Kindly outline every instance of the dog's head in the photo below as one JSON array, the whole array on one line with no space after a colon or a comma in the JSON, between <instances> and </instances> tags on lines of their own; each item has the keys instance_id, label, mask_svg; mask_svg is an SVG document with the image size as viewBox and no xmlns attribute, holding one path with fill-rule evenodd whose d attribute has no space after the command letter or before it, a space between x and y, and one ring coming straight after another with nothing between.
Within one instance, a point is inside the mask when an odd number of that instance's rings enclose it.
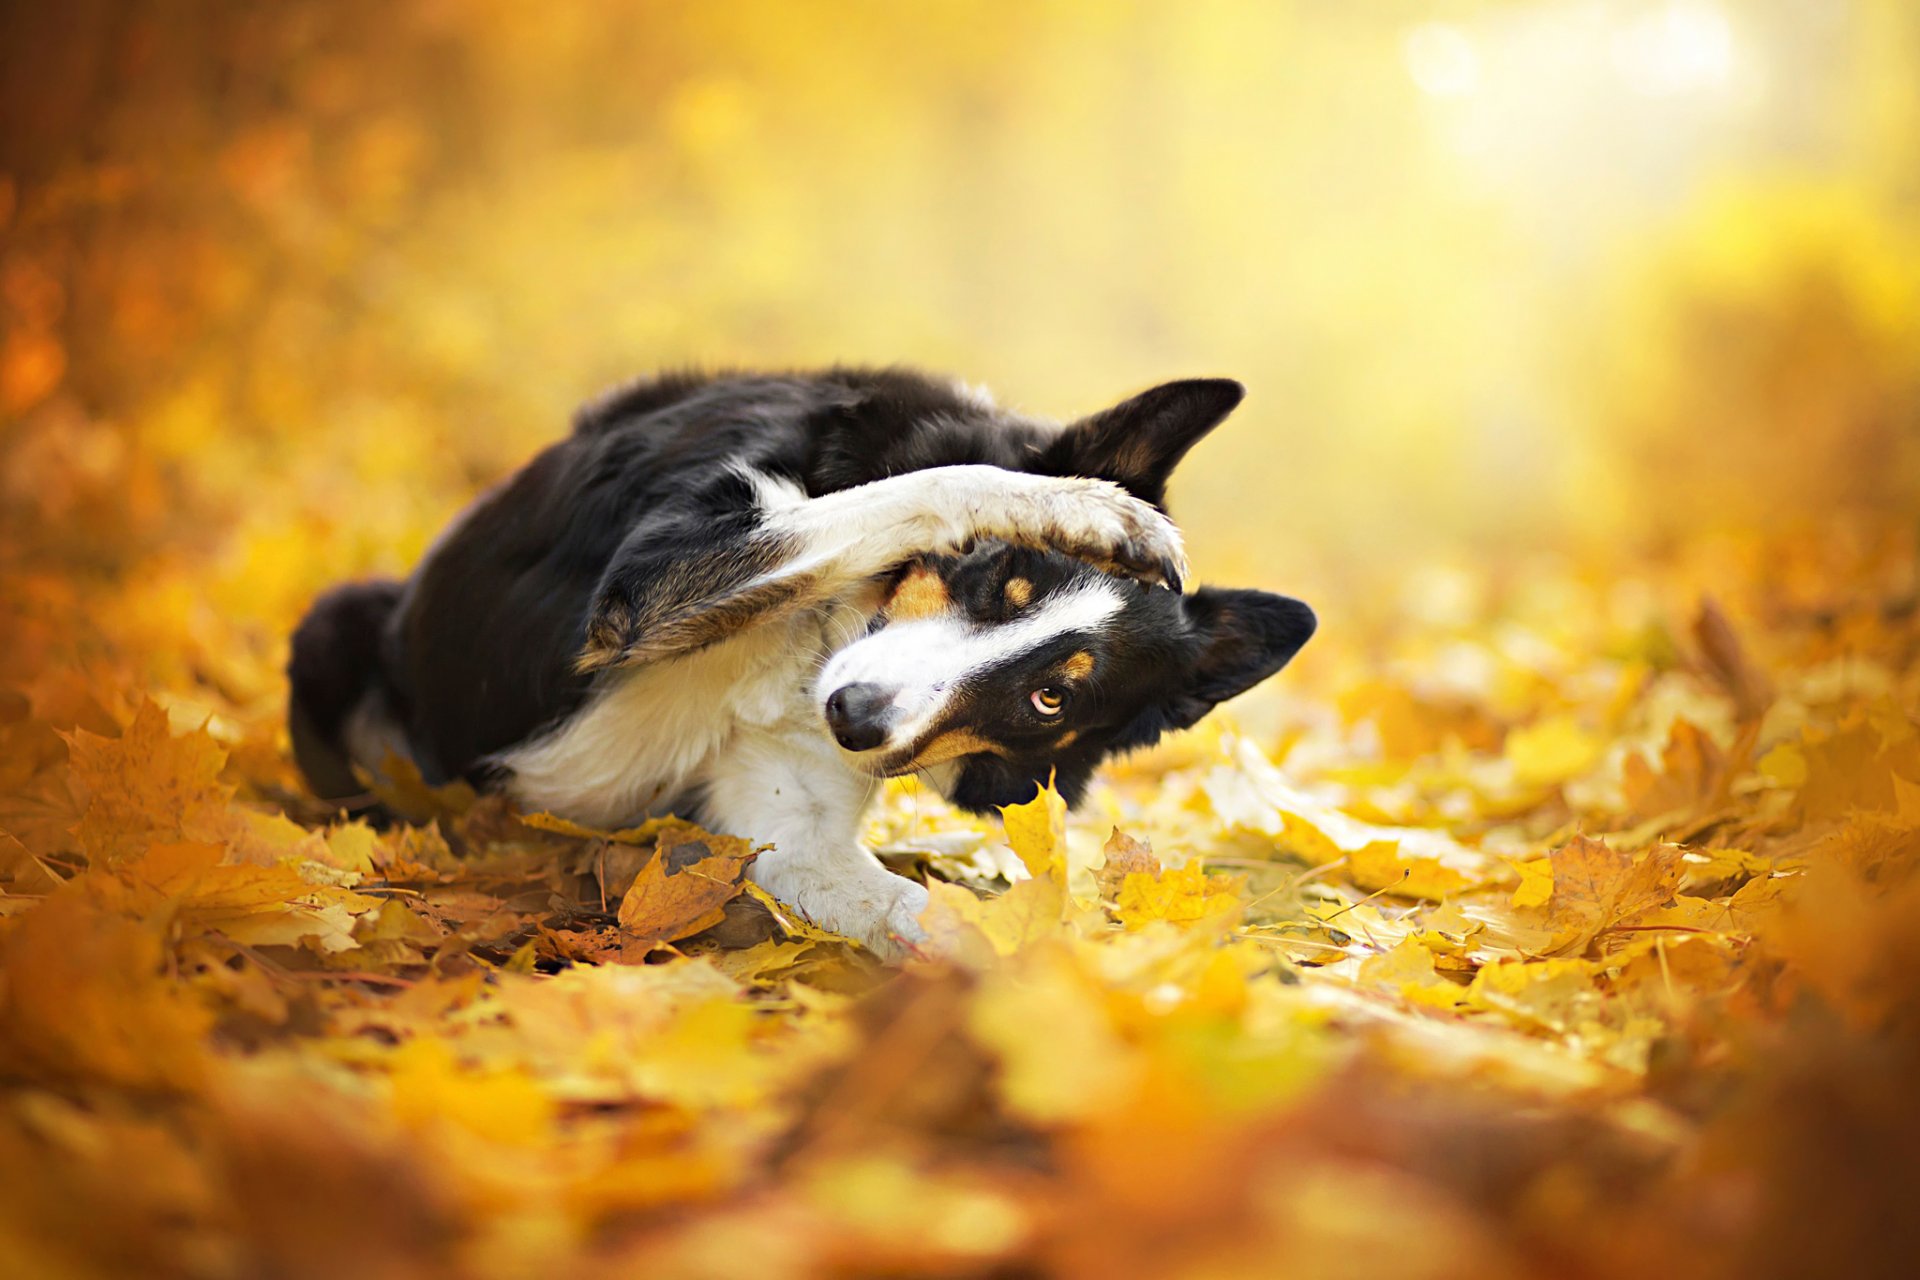
<instances>
[{"instance_id":1,"label":"dog's head","mask_svg":"<svg viewBox=\"0 0 1920 1280\"><path fill-rule=\"evenodd\" d=\"M1056 552L987 541L958 556L925 556L899 571L867 634L832 655L815 686L828 726L853 766L881 777L924 771L949 799L976 812L1028 800L1051 775L1069 803L1079 800L1098 762L1113 752L1151 745L1163 732L1192 725L1220 701L1235 696L1283 667L1314 633L1315 614L1301 601L1261 591L1208 588L1186 595L1123 577ZM1237 407L1244 389L1231 379L1195 379L1164 384L1061 430L1033 459L1033 472L1110 479L1151 504L1162 505L1168 477L1188 449Z\"/></svg>"},{"instance_id":2,"label":"dog's head","mask_svg":"<svg viewBox=\"0 0 1920 1280\"><path fill-rule=\"evenodd\" d=\"M1050 774L1069 803L1078 800L1098 762L1113 752L1150 745L1164 732L1193 724L1210 709L1280 669L1314 632L1314 614L1300 601L1260 591L1203 588L1188 596L1121 577L1058 553L988 541L959 556L926 556L901 572L868 633L831 656L815 686L829 728L854 767L883 777L929 770L928 777L955 803L978 812L1029 799Z\"/></svg>"},{"instance_id":3,"label":"dog's head","mask_svg":"<svg viewBox=\"0 0 1920 1280\"><path fill-rule=\"evenodd\" d=\"M1150 745L1166 731L1190 726L1218 704L1281 669L1315 632L1315 615L1299 600L1264 592L1203 587L1191 595L1149 586L1054 552L988 541L959 556L926 556L899 571L867 634L833 654L815 685L828 727L855 767L882 777L924 771L951 800L976 812L1028 800L1050 776L1070 803L1079 800L1097 764L1111 753ZM1151 504L1163 505L1168 476L1190 448L1230 414L1245 394L1239 382L1198 378L1163 384L1065 428L1033 459L1033 472L1110 479Z\"/></svg>"}]
</instances>

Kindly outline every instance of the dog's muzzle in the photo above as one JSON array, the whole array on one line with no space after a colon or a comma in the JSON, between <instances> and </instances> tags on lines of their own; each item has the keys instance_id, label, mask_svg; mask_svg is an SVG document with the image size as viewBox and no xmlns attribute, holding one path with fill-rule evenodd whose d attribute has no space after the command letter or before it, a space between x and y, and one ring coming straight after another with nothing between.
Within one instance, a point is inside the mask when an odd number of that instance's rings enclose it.
<instances>
[{"instance_id":1,"label":"dog's muzzle","mask_svg":"<svg viewBox=\"0 0 1920 1280\"><path fill-rule=\"evenodd\" d=\"M885 744L896 715L894 704L896 691L874 683L854 683L837 688L826 700L824 712L828 726L841 747L854 753L868 751Z\"/></svg>"}]
</instances>

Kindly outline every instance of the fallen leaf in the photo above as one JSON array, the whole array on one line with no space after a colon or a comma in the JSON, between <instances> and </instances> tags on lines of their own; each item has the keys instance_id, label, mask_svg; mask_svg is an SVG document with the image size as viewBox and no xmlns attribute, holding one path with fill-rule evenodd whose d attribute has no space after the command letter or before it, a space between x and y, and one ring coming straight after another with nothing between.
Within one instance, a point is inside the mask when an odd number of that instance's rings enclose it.
<instances>
[{"instance_id":1,"label":"fallen leaf","mask_svg":"<svg viewBox=\"0 0 1920 1280\"><path fill-rule=\"evenodd\" d=\"M1505 753L1513 768L1515 779L1522 787L1539 787L1559 784L1586 772L1598 761L1605 745L1601 739L1581 726L1572 715L1557 715L1514 730L1507 737Z\"/></svg>"},{"instance_id":2,"label":"fallen leaf","mask_svg":"<svg viewBox=\"0 0 1920 1280\"><path fill-rule=\"evenodd\" d=\"M1628 755L1623 765L1622 787L1630 815L1639 820L1692 811L1716 798L1726 782L1727 765L1723 751L1702 731L1687 720L1675 720L1657 771L1638 753Z\"/></svg>"},{"instance_id":3,"label":"fallen leaf","mask_svg":"<svg viewBox=\"0 0 1920 1280\"><path fill-rule=\"evenodd\" d=\"M1147 842L1136 839L1114 827L1103 849L1104 860L1096 875L1101 897L1110 901L1114 899L1126 878L1133 873L1157 874L1160 869L1160 863Z\"/></svg>"},{"instance_id":4,"label":"fallen leaf","mask_svg":"<svg viewBox=\"0 0 1920 1280\"><path fill-rule=\"evenodd\" d=\"M158 931L90 904L78 888L57 892L13 926L0 953L0 972L6 979L0 994L0 1055L16 1071L53 1083L74 1080L97 1080L138 1090L190 1088L200 1083L211 1065L204 1039L213 1022L211 1013L166 972L165 950Z\"/></svg>"},{"instance_id":5,"label":"fallen leaf","mask_svg":"<svg viewBox=\"0 0 1920 1280\"><path fill-rule=\"evenodd\" d=\"M80 728L66 736L72 757L72 777L87 799L77 833L79 846L94 862L107 865L143 852L155 842L220 842L233 830L235 818L225 807L233 792L219 780L227 753L201 728L175 737L165 711L152 701L144 703L118 739L103 738Z\"/></svg>"},{"instance_id":6,"label":"fallen leaf","mask_svg":"<svg viewBox=\"0 0 1920 1280\"><path fill-rule=\"evenodd\" d=\"M1521 877L1521 882L1512 895L1510 901L1513 906L1523 908L1545 906L1551 898L1554 882L1551 857L1542 857L1525 860L1514 864Z\"/></svg>"},{"instance_id":7,"label":"fallen leaf","mask_svg":"<svg viewBox=\"0 0 1920 1280\"><path fill-rule=\"evenodd\" d=\"M1183 867L1159 872L1134 871L1126 874L1117 896L1115 916L1127 929L1136 930L1160 920L1185 927L1210 922L1226 927L1237 919L1243 905L1244 877L1209 874L1196 862Z\"/></svg>"},{"instance_id":8,"label":"fallen leaf","mask_svg":"<svg viewBox=\"0 0 1920 1280\"><path fill-rule=\"evenodd\" d=\"M725 904L743 892L748 866L757 854L750 841L735 837L714 835L678 828L662 830L653 858L642 868L620 903L618 918L622 928L639 938L659 943L680 940L720 922L725 917Z\"/></svg>"},{"instance_id":9,"label":"fallen leaf","mask_svg":"<svg viewBox=\"0 0 1920 1280\"><path fill-rule=\"evenodd\" d=\"M1472 881L1436 858L1406 854L1396 842L1378 841L1347 853L1349 876L1357 886L1370 892L1383 892L1397 896L1439 901L1467 887Z\"/></svg>"},{"instance_id":10,"label":"fallen leaf","mask_svg":"<svg viewBox=\"0 0 1920 1280\"><path fill-rule=\"evenodd\" d=\"M1030 875L1036 878L1050 877L1065 885L1067 872L1066 809L1064 798L1049 784L1042 787L1032 801L1003 807L1002 814L1008 841Z\"/></svg>"},{"instance_id":11,"label":"fallen leaf","mask_svg":"<svg viewBox=\"0 0 1920 1280\"><path fill-rule=\"evenodd\" d=\"M1550 924L1557 930L1556 948L1575 953L1583 951L1595 936L1646 909L1671 901L1677 892L1683 869L1681 848L1663 844L1638 854L1613 849L1599 840L1578 836L1549 855L1553 873L1553 893L1547 904Z\"/></svg>"}]
</instances>

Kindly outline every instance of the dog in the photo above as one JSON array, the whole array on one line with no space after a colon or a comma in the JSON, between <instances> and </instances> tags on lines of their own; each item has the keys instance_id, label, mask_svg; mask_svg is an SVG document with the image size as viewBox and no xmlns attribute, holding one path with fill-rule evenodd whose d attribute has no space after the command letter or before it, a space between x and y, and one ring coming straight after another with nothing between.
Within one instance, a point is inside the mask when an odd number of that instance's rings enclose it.
<instances>
[{"instance_id":1,"label":"dog","mask_svg":"<svg viewBox=\"0 0 1920 1280\"><path fill-rule=\"evenodd\" d=\"M1065 427L1005 411L977 391L908 370L839 369L786 375L673 374L635 382L580 410L571 433L458 516L407 580L346 584L319 598L291 640L289 725L297 761L317 796L353 806L391 753L412 762L429 784L464 779L532 808L606 828L669 812L772 845L751 866L755 881L817 923L891 956L921 940L925 887L888 871L857 840L861 815L881 778L917 773L953 804L978 813L1031 799L1049 779L1073 803L1105 756L1147 746L1281 669L1315 632L1315 613L1300 601L1267 592L1203 587L1185 594L1182 538L1164 513L1165 483L1182 456L1241 402L1243 387L1226 378L1171 381Z\"/></svg>"}]
</instances>

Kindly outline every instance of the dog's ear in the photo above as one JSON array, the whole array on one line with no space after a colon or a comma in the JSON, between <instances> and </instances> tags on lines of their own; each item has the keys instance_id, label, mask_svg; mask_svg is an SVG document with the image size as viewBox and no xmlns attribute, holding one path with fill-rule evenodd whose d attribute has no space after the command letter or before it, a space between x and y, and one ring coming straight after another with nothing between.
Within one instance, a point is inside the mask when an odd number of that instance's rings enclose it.
<instances>
[{"instance_id":1,"label":"dog's ear","mask_svg":"<svg viewBox=\"0 0 1920 1280\"><path fill-rule=\"evenodd\" d=\"M1087 476L1116 482L1143 500L1161 506L1168 478L1179 461L1197 441L1226 418L1244 397L1244 386L1232 379L1192 379L1165 383L1075 423L1049 445L1037 470L1047 474Z\"/></svg>"},{"instance_id":2,"label":"dog's ear","mask_svg":"<svg viewBox=\"0 0 1920 1280\"><path fill-rule=\"evenodd\" d=\"M1299 600L1263 591L1203 587L1182 601L1198 649L1191 679L1165 703L1166 728L1175 729L1193 725L1218 703L1238 695L1283 668L1314 634L1318 622L1311 608Z\"/></svg>"}]
</instances>

